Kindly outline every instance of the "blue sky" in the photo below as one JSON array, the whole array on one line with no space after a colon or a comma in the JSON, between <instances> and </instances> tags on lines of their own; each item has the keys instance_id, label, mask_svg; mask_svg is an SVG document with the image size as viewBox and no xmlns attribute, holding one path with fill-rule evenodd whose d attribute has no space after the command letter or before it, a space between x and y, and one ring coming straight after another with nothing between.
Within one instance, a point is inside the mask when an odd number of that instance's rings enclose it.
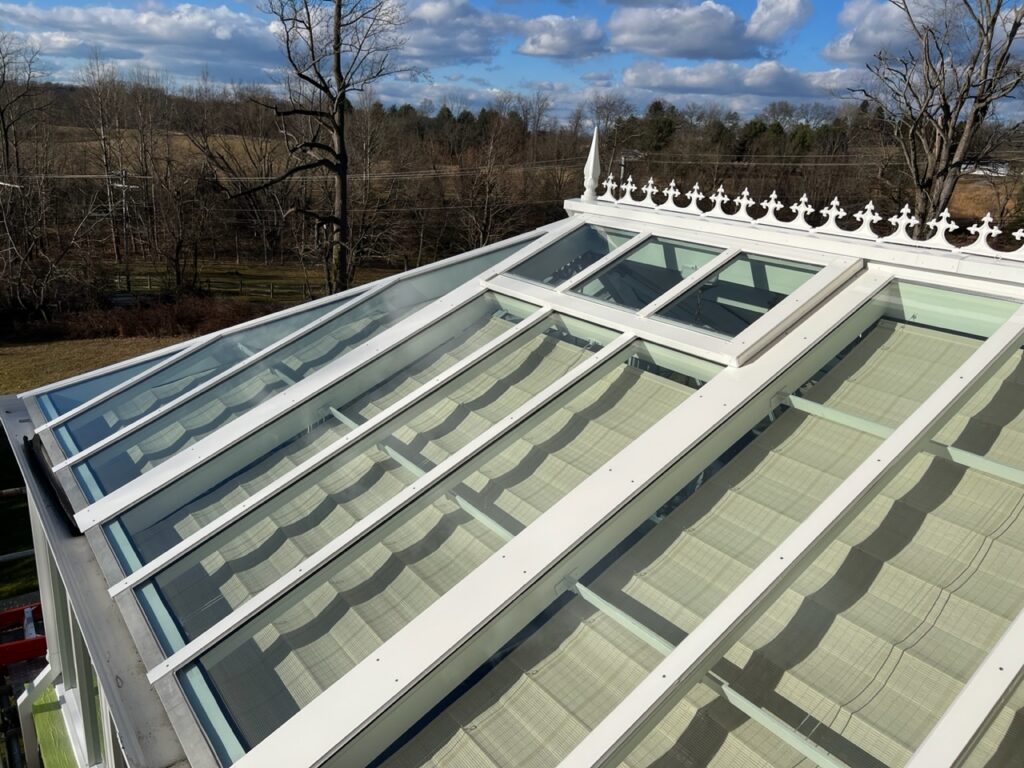
<instances>
[{"instance_id":1,"label":"blue sky","mask_svg":"<svg viewBox=\"0 0 1024 768\"><path fill-rule=\"evenodd\" d=\"M772 100L826 101L860 81L874 50L903 42L902 26L886 0L406 0L405 59L427 71L428 77L381 82L376 95L386 102L444 103L477 109L503 90L547 92L560 115L599 92L619 92L641 109L655 97L678 104L712 101L750 115ZM251 0L196 0L188 4L153 0L35 0L27 2L0 2L0 27L28 39L42 50L46 67L54 80L74 81L93 48L125 70L136 66L163 71L180 84L193 80L204 67L219 82L272 82L282 60L268 20Z\"/></svg>"}]
</instances>

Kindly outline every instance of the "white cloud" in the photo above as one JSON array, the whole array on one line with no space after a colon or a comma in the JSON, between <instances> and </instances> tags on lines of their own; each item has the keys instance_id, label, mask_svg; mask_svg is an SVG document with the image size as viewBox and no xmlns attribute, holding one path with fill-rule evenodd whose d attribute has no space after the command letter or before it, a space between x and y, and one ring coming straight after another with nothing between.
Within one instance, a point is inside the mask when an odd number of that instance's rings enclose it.
<instances>
[{"instance_id":1,"label":"white cloud","mask_svg":"<svg viewBox=\"0 0 1024 768\"><path fill-rule=\"evenodd\" d=\"M134 9L99 6L84 7L58 6L49 8L0 2L0 13L7 27L40 47L61 76L72 60L86 58L94 48L115 63L131 63L194 77L204 64L210 64L224 80L266 80L271 69L279 64L277 43L266 21L252 14L233 10L225 6L210 7L182 4L167 8Z\"/></svg>"},{"instance_id":2,"label":"white cloud","mask_svg":"<svg viewBox=\"0 0 1024 768\"><path fill-rule=\"evenodd\" d=\"M745 20L730 7L712 0L704 0L698 4L689 3L673 7L636 5L616 9L609 20L612 49L669 57L724 60L762 57L766 55L765 46L777 44L807 20L811 11L810 0L759 0L750 20Z\"/></svg>"},{"instance_id":3,"label":"white cloud","mask_svg":"<svg viewBox=\"0 0 1024 768\"><path fill-rule=\"evenodd\" d=\"M803 72L771 60L757 63L748 67L732 62L710 62L692 66L669 67L654 61L639 62L627 68L623 74L623 83L628 87L665 95L677 100L702 95L755 96L798 100L805 99L827 99L837 91L854 85L861 73L848 69L837 69L814 72Z\"/></svg>"},{"instance_id":4,"label":"white cloud","mask_svg":"<svg viewBox=\"0 0 1024 768\"><path fill-rule=\"evenodd\" d=\"M911 35L905 18L901 11L886 0L847 0L839 15L839 23L848 29L841 36L827 44L823 52L824 57L837 61L863 64L873 58L878 51L904 47L911 41Z\"/></svg>"},{"instance_id":5,"label":"white cloud","mask_svg":"<svg viewBox=\"0 0 1024 768\"><path fill-rule=\"evenodd\" d=\"M525 21L523 26L527 36L517 49L522 54L562 58L586 58L602 52L606 49L605 35L596 19L571 16L547 15Z\"/></svg>"},{"instance_id":6,"label":"white cloud","mask_svg":"<svg viewBox=\"0 0 1024 768\"><path fill-rule=\"evenodd\" d=\"M746 32L749 38L767 43L776 43L782 40L792 31L805 23L813 10L810 0L759 0L748 24Z\"/></svg>"},{"instance_id":7,"label":"white cloud","mask_svg":"<svg viewBox=\"0 0 1024 768\"><path fill-rule=\"evenodd\" d=\"M519 31L523 20L508 14L482 11L465 0L425 0L409 10L408 23L403 32L407 40L402 54L411 61L426 66L488 62L498 53L500 43L509 35Z\"/></svg>"}]
</instances>

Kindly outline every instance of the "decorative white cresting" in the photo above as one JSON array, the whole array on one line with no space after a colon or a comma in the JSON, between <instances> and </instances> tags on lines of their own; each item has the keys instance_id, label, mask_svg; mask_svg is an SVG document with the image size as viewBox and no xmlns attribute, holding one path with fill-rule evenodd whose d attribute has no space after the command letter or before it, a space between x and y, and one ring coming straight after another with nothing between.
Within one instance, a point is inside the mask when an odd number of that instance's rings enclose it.
<instances>
[{"instance_id":1,"label":"decorative white cresting","mask_svg":"<svg viewBox=\"0 0 1024 768\"><path fill-rule=\"evenodd\" d=\"M863 209L852 216L860 222L860 226L856 229L845 232L846 236L873 241L877 241L880 237L873 231L873 225L882 219L882 216L877 213L872 201L868 201Z\"/></svg>"},{"instance_id":2,"label":"decorative white cresting","mask_svg":"<svg viewBox=\"0 0 1024 768\"><path fill-rule=\"evenodd\" d=\"M587 160L584 169L584 189L583 200L589 202L595 201L597 198L596 194L597 188L600 184L600 164L598 140L598 130L595 125L592 142Z\"/></svg>"},{"instance_id":3,"label":"decorative white cresting","mask_svg":"<svg viewBox=\"0 0 1024 768\"><path fill-rule=\"evenodd\" d=\"M718 218L732 218L731 214L726 213L722 207L725 203L730 202L731 198L726 194L721 184L715 193L709 198L713 203L713 207L703 215L707 217Z\"/></svg>"},{"instance_id":4,"label":"decorative white cresting","mask_svg":"<svg viewBox=\"0 0 1024 768\"><path fill-rule=\"evenodd\" d=\"M604 182L605 192L597 200L616 203L617 199L615 195L615 191L618 186L614 179L613 175L610 172L609 174Z\"/></svg>"},{"instance_id":5,"label":"decorative white cresting","mask_svg":"<svg viewBox=\"0 0 1024 768\"><path fill-rule=\"evenodd\" d=\"M955 231L960 227L951 219L948 207L936 218L926 222L926 226L935 230L934 234L925 240L916 242L920 246L946 249L953 245L949 242L946 236L947 232Z\"/></svg>"},{"instance_id":6,"label":"decorative white cresting","mask_svg":"<svg viewBox=\"0 0 1024 768\"><path fill-rule=\"evenodd\" d=\"M847 215L845 210L841 208L838 197L834 197L828 207L820 210L819 213L825 217L825 222L820 226L812 230L816 233L834 234L844 236L848 233L837 225L837 221Z\"/></svg>"},{"instance_id":7,"label":"decorative white cresting","mask_svg":"<svg viewBox=\"0 0 1024 768\"><path fill-rule=\"evenodd\" d=\"M815 212L814 206L810 205L806 193L800 197L797 203L792 204L789 209L797 215L792 222L780 222L781 225L803 230L810 230L814 227L807 221L806 216Z\"/></svg>"},{"instance_id":8,"label":"decorative white cresting","mask_svg":"<svg viewBox=\"0 0 1024 768\"><path fill-rule=\"evenodd\" d=\"M1013 238L1019 241L1024 239L1024 228L1016 230L1012 234Z\"/></svg>"},{"instance_id":9,"label":"decorative white cresting","mask_svg":"<svg viewBox=\"0 0 1024 768\"><path fill-rule=\"evenodd\" d=\"M681 194L677 187L675 180L673 178L668 187L661 191L667 196L665 202L658 206L658 209L665 210L679 210L675 202L676 198Z\"/></svg>"},{"instance_id":10,"label":"decorative white cresting","mask_svg":"<svg viewBox=\"0 0 1024 768\"><path fill-rule=\"evenodd\" d=\"M993 257L999 259L1009 256L1007 252L995 250L989 243L988 239L990 235L997 236L1003 231L997 226L992 226L993 219L990 213L986 213L980 224L975 224L967 228L967 231L978 236L974 242L960 249L963 253Z\"/></svg>"},{"instance_id":11,"label":"decorative white cresting","mask_svg":"<svg viewBox=\"0 0 1024 768\"><path fill-rule=\"evenodd\" d=\"M652 176L642 190L645 194L645 198L639 203L645 207L654 208L658 207L654 200L654 195L660 191L658 187L655 184Z\"/></svg>"},{"instance_id":12,"label":"decorative white cresting","mask_svg":"<svg viewBox=\"0 0 1024 768\"><path fill-rule=\"evenodd\" d=\"M700 200L704 199L705 195L700 190L699 184L695 183L692 189L684 194L689 200L688 204L679 210L682 212L690 213L699 215L703 213L698 204Z\"/></svg>"},{"instance_id":13,"label":"decorative white cresting","mask_svg":"<svg viewBox=\"0 0 1024 768\"><path fill-rule=\"evenodd\" d=\"M919 222L916 216L912 215L911 210L909 205L904 205L899 214L888 218L888 222L896 228L893 233L887 236L879 238L880 242L905 244L912 245L919 245L920 241L914 239L909 232L910 228L916 226Z\"/></svg>"},{"instance_id":14,"label":"decorative white cresting","mask_svg":"<svg viewBox=\"0 0 1024 768\"><path fill-rule=\"evenodd\" d=\"M749 208L757 204L755 200L749 196L749 189L745 187L740 195L733 200L734 204L738 207L733 217L744 221L751 222L757 221L749 214Z\"/></svg>"},{"instance_id":15,"label":"decorative white cresting","mask_svg":"<svg viewBox=\"0 0 1024 768\"><path fill-rule=\"evenodd\" d=\"M622 194L618 202L621 203L633 203L637 202L633 199L632 194L637 188L633 181L633 178L630 174L627 178L626 182L620 185L620 187Z\"/></svg>"},{"instance_id":16,"label":"decorative white cresting","mask_svg":"<svg viewBox=\"0 0 1024 768\"><path fill-rule=\"evenodd\" d=\"M778 201L777 193L773 190L768 199L759 204L766 210L766 214L759 221L760 223L781 225L784 223L778 219L775 212L784 207L784 204Z\"/></svg>"}]
</instances>

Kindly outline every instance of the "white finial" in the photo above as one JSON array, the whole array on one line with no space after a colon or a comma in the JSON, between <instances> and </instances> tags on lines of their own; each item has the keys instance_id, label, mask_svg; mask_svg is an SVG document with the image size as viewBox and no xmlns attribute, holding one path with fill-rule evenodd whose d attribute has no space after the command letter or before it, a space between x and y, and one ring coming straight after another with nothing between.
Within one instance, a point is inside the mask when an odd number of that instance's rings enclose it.
<instances>
[{"instance_id":1,"label":"white finial","mask_svg":"<svg viewBox=\"0 0 1024 768\"><path fill-rule=\"evenodd\" d=\"M791 204L790 210L796 213L796 218L791 222L787 223L794 228L807 230L811 229L811 225L806 220L807 215L814 212L813 206L809 204L808 198L805 192L800 198L797 203Z\"/></svg>"},{"instance_id":2,"label":"white finial","mask_svg":"<svg viewBox=\"0 0 1024 768\"><path fill-rule=\"evenodd\" d=\"M666 189L662 190L667 197L665 202L658 206L659 209L678 210L674 200L681 194L677 187L674 178Z\"/></svg>"},{"instance_id":3,"label":"white finial","mask_svg":"<svg viewBox=\"0 0 1024 768\"><path fill-rule=\"evenodd\" d=\"M720 217L722 218L730 216L722 208L723 204L731 200L724 190L724 186L720 185L715 194L709 198L714 204L711 210L710 210L703 215L710 217Z\"/></svg>"},{"instance_id":4,"label":"white finial","mask_svg":"<svg viewBox=\"0 0 1024 768\"><path fill-rule=\"evenodd\" d=\"M776 212L785 206L778 201L778 195L774 189L768 199L761 202L760 204L766 211L766 215L758 221L766 224L780 224L781 222L777 219Z\"/></svg>"},{"instance_id":5,"label":"white finial","mask_svg":"<svg viewBox=\"0 0 1024 768\"><path fill-rule=\"evenodd\" d=\"M988 240L989 236L998 236L1003 231L997 226L992 226L993 219L990 213L986 213L980 224L976 224L968 227L967 231L978 236L976 240L970 245L962 248L962 252L995 257L999 259L1006 258L1007 252L998 251L991 247Z\"/></svg>"},{"instance_id":6,"label":"white finial","mask_svg":"<svg viewBox=\"0 0 1024 768\"><path fill-rule=\"evenodd\" d=\"M745 187L739 196L733 200L737 208L735 215L736 218L749 222L753 222L754 218L750 214L748 209L752 206L756 204L754 199L750 197L749 189Z\"/></svg>"},{"instance_id":7,"label":"white finial","mask_svg":"<svg viewBox=\"0 0 1024 768\"><path fill-rule=\"evenodd\" d=\"M909 228L916 226L920 221L912 215L909 205L904 205L900 211L899 215L890 217L887 221L895 227L895 231L891 235L881 238L881 241L889 243L901 243L915 245L919 245L919 241L915 240L909 233Z\"/></svg>"},{"instance_id":8,"label":"white finial","mask_svg":"<svg viewBox=\"0 0 1024 768\"><path fill-rule=\"evenodd\" d=\"M614 193L618 186L614 179L613 175L610 172L609 174L604 182L605 192L597 200L615 203L617 199Z\"/></svg>"},{"instance_id":9,"label":"white finial","mask_svg":"<svg viewBox=\"0 0 1024 768\"><path fill-rule=\"evenodd\" d=\"M826 220L822 225L814 230L816 232L841 235L847 235L846 231L839 227L837 223L838 219L845 218L847 214L845 210L840 207L840 203L837 197L834 197L829 206L818 211Z\"/></svg>"},{"instance_id":10,"label":"white finial","mask_svg":"<svg viewBox=\"0 0 1024 768\"><path fill-rule=\"evenodd\" d=\"M687 205L679 210L683 212L698 214L699 215L703 213L699 207L698 202L706 197L700 190L699 183L695 183L692 189L685 194L689 201Z\"/></svg>"},{"instance_id":11,"label":"white finial","mask_svg":"<svg viewBox=\"0 0 1024 768\"><path fill-rule=\"evenodd\" d=\"M584 169L584 191L583 200L590 202L595 201L597 188L600 183L600 164L598 140L598 129L595 125L593 138L588 157Z\"/></svg>"},{"instance_id":12,"label":"white finial","mask_svg":"<svg viewBox=\"0 0 1024 768\"><path fill-rule=\"evenodd\" d=\"M882 217L876 212L872 201L868 201L863 210L853 214L853 217L859 221L860 225L856 230L852 230L845 233L847 236L876 241L880 238L873 230L872 225L880 221Z\"/></svg>"},{"instance_id":13,"label":"white finial","mask_svg":"<svg viewBox=\"0 0 1024 768\"><path fill-rule=\"evenodd\" d=\"M642 190L645 194L645 198L641 201L644 206L652 208L658 207L654 200L654 195L660 191L658 187L655 184L652 176Z\"/></svg>"},{"instance_id":14,"label":"white finial","mask_svg":"<svg viewBox=\"0 0 1024 768\"><path fill-rule=\"evenodd\" d=\"M952 247L947 238L945 233L957 230L959 227L951 218L948 207L938 217L928 221L925 225L936 230L933 235L920 243L923 246L947 249Z\"/></svg>"},{"instance_id":15,"label":"white finial","mask_svg":"<svg viewBox=\"0 0 1024 768\"><path fill-rule=\"evenodd\" d=\"M627 177L627 181L620 186L623 194L619 201L620 203L625 202L634 202L632 194L637 188L633 181L633 177L631 175Z\"/></svg>"},{"instance_id":16,"label":"white finial","mask_svg":"<svg viewBox=\"0 0 1024 768\"><path fill-rule=\"evenodd\" d=\"M1024 239L1024 228L1016 230L1012 233L1012 237L1019 241Z\"/></svg>"}]
</instances>

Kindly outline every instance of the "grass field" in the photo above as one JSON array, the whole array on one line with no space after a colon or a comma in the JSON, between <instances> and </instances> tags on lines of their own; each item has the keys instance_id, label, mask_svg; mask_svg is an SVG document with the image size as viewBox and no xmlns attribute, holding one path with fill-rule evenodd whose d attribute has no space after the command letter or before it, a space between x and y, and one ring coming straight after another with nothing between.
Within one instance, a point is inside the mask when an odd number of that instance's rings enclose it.
<instances>
[{"instance_id":1,"label":"grass field","mask_svg":"<svg viewBox=\"0 0 1024 768\"><path fill-rule=\"evenodd\" d=\"M128 338L71 340L32 344L10 344L0 345L0 394L18 393L52 382L98 368L181 341L179 337L130 337Z\"/></svg>"}]
</instances>

